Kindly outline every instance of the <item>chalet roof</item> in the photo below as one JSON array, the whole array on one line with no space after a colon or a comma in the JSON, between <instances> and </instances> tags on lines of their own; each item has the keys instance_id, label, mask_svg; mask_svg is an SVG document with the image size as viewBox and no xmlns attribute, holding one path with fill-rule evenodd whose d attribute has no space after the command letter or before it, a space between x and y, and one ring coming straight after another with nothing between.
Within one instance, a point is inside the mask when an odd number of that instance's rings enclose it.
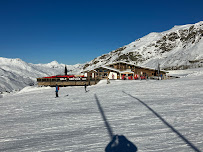
<instances>
[{"instance_id":1,"label":"chalet roof","mask_svg":"<svg viewBox=\"0 0 203 152\"><path fill-rule=\"evenodd\" d=\"M119 72L120 74L120 70L110 67L105 65L106 66L101 66L101 67L112 71Z\"/></svg>"},{"instance_id":2,"label":"chalet roof","mask_svg":"<svg viewBox=\"0 0 203 152\"><path fill-rule=\"evenodd\" d=\"M88 72L92 71L97 72L96 69L98 69L102 68L110 70L116 72L120 72L120 70L114 68L104 65L105 66L100 66L90 70L82 71L84 72Z\"/></svg>"},{"instance_id":3,"label":"chalet roof","mask_svg":"<svg viewBox=\"0 0 203 152\"><path fill-rule=\"evenodd\" d=\"M80 72L83 73L92 71L97 72L95 69L97 68L93 69L87 70Z\"/></svg>"},{"instance_id":4,"label":"chalet roof","mask_svg":"<svg viewBox=\"0 0 203 152\"><path fill-rule=\"evenodd\" d=\"M125 70L127 71L120 71L121 75L123 73L134 73L134 72L130 70Z\"/></svg>"},{"instance_id":5,"label":"chalet roof","mask_svg":"<svg viewBox=\"0 0 203 152\"><path fill-rule=\"evenodd\" d=\"M139 67L141 67L134 64L122 61L116 61L118 62L114 62L110 64L106 64L106 66L117 64L121 63L134 66Z\"/></svg>"}]
</instances>

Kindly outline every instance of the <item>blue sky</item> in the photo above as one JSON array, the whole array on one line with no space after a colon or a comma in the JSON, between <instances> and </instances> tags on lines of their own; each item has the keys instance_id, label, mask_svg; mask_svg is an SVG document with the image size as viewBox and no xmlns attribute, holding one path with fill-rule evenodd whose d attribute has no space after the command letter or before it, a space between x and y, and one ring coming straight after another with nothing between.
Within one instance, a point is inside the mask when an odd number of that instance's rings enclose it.
<instances>
[{"instance_id":1,"label":"blue sky","mask_svg":"<svg viewBox=\"0 0 203 152\"><path fill-rule=\"evenodd\" d=\"M0 57L13 58L20 58L25 61L31 63L47 63L55 60L60 63L69 64L84 63L125 45L152 32L161 32L169 29L176 25L192 24L203 20L203 0L115 0L0 0Z\"/></svg>"}]
</instances>

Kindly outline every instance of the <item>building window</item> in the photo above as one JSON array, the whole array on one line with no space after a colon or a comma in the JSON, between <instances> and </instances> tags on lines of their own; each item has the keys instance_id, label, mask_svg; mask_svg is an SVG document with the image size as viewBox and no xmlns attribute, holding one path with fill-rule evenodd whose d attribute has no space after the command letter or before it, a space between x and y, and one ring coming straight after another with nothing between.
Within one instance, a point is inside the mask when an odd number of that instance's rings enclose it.
<instances>
[{"instance_id":1,"label":"building window","mask_svg":"<svg viewBox=\"0 0 203 152\"><path fill-rule=\"evenodd\" d=\"M106 73L104 73L105 78L108 74Z\"/></svg>"}]
</instances>

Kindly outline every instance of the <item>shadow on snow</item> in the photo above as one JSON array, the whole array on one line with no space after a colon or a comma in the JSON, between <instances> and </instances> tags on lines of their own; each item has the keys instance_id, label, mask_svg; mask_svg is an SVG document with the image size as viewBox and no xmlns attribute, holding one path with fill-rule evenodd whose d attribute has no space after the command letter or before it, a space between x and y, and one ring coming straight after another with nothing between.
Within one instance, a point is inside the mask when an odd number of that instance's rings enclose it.
<instances>
[{"instance_id":1,"label":"shadow on snow","mask_svg":"<svg viewBox=\"0 0 203 152\"><path fill-rule=\"evenodd\" d=\"M164 119L156 112L150 107L145 103L139 99L135 97L130 94L129 94L124 91L122 92L133 98L137 100L146 107L155 115L168 127L175 133L189 146L190 146L190 148L197 152L202 152L196 147L188 140L179 132L171 125Z\"/></svg>"},{"instance_id":2,"label":"shadow on snow","mask_svg":"<svg viewBox=\"0 0 203 152\"><path fill-rule=\"evenodd\" d=\"M102 117L108 132L108 134L111 140L109 144L106 146L105 151L106 152L135 152L137 151L137 147L124 136L122 135L114 135L113 132L112 128L111 128L109 123L108 122L104 112L100 103L98 99L96 94L95 93L95 97L97 104L97 105Z\"/></svg>"}]
</instances>

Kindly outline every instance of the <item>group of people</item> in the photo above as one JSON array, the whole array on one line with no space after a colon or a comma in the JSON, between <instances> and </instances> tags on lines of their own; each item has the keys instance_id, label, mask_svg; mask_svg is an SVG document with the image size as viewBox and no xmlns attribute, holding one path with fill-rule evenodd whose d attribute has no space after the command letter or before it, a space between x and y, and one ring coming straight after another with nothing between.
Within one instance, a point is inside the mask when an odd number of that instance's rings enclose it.
<instances>
[{"instance_id":1,"label":"group of people","mask_svg":"<svg viewBox=\"0 0 203 152\"><path fill-rule=\"evenodd\" d=\"M148 75L144 76L145 75L139 75L141 76L137 75L133 76L135 77L131 76L133 75L129 76L122 75L121 79L122 77L122 80L136 80L141 79L139 80L148 79Z\"/></svg>"},{"instance_id":2,"label":"group of people","mask_svg":"<svg viewBox=\"0 0 203 152\"><path fill-rule=\"evenodd\" d=\"M55 90L56 94L56 98L60 96L58 94L59 90L59 86L57 85L56 85L56 92ZM87 84L84 85L85 91L85 92L89 92L87 90Z\"/></svg>"}]
</instances>

